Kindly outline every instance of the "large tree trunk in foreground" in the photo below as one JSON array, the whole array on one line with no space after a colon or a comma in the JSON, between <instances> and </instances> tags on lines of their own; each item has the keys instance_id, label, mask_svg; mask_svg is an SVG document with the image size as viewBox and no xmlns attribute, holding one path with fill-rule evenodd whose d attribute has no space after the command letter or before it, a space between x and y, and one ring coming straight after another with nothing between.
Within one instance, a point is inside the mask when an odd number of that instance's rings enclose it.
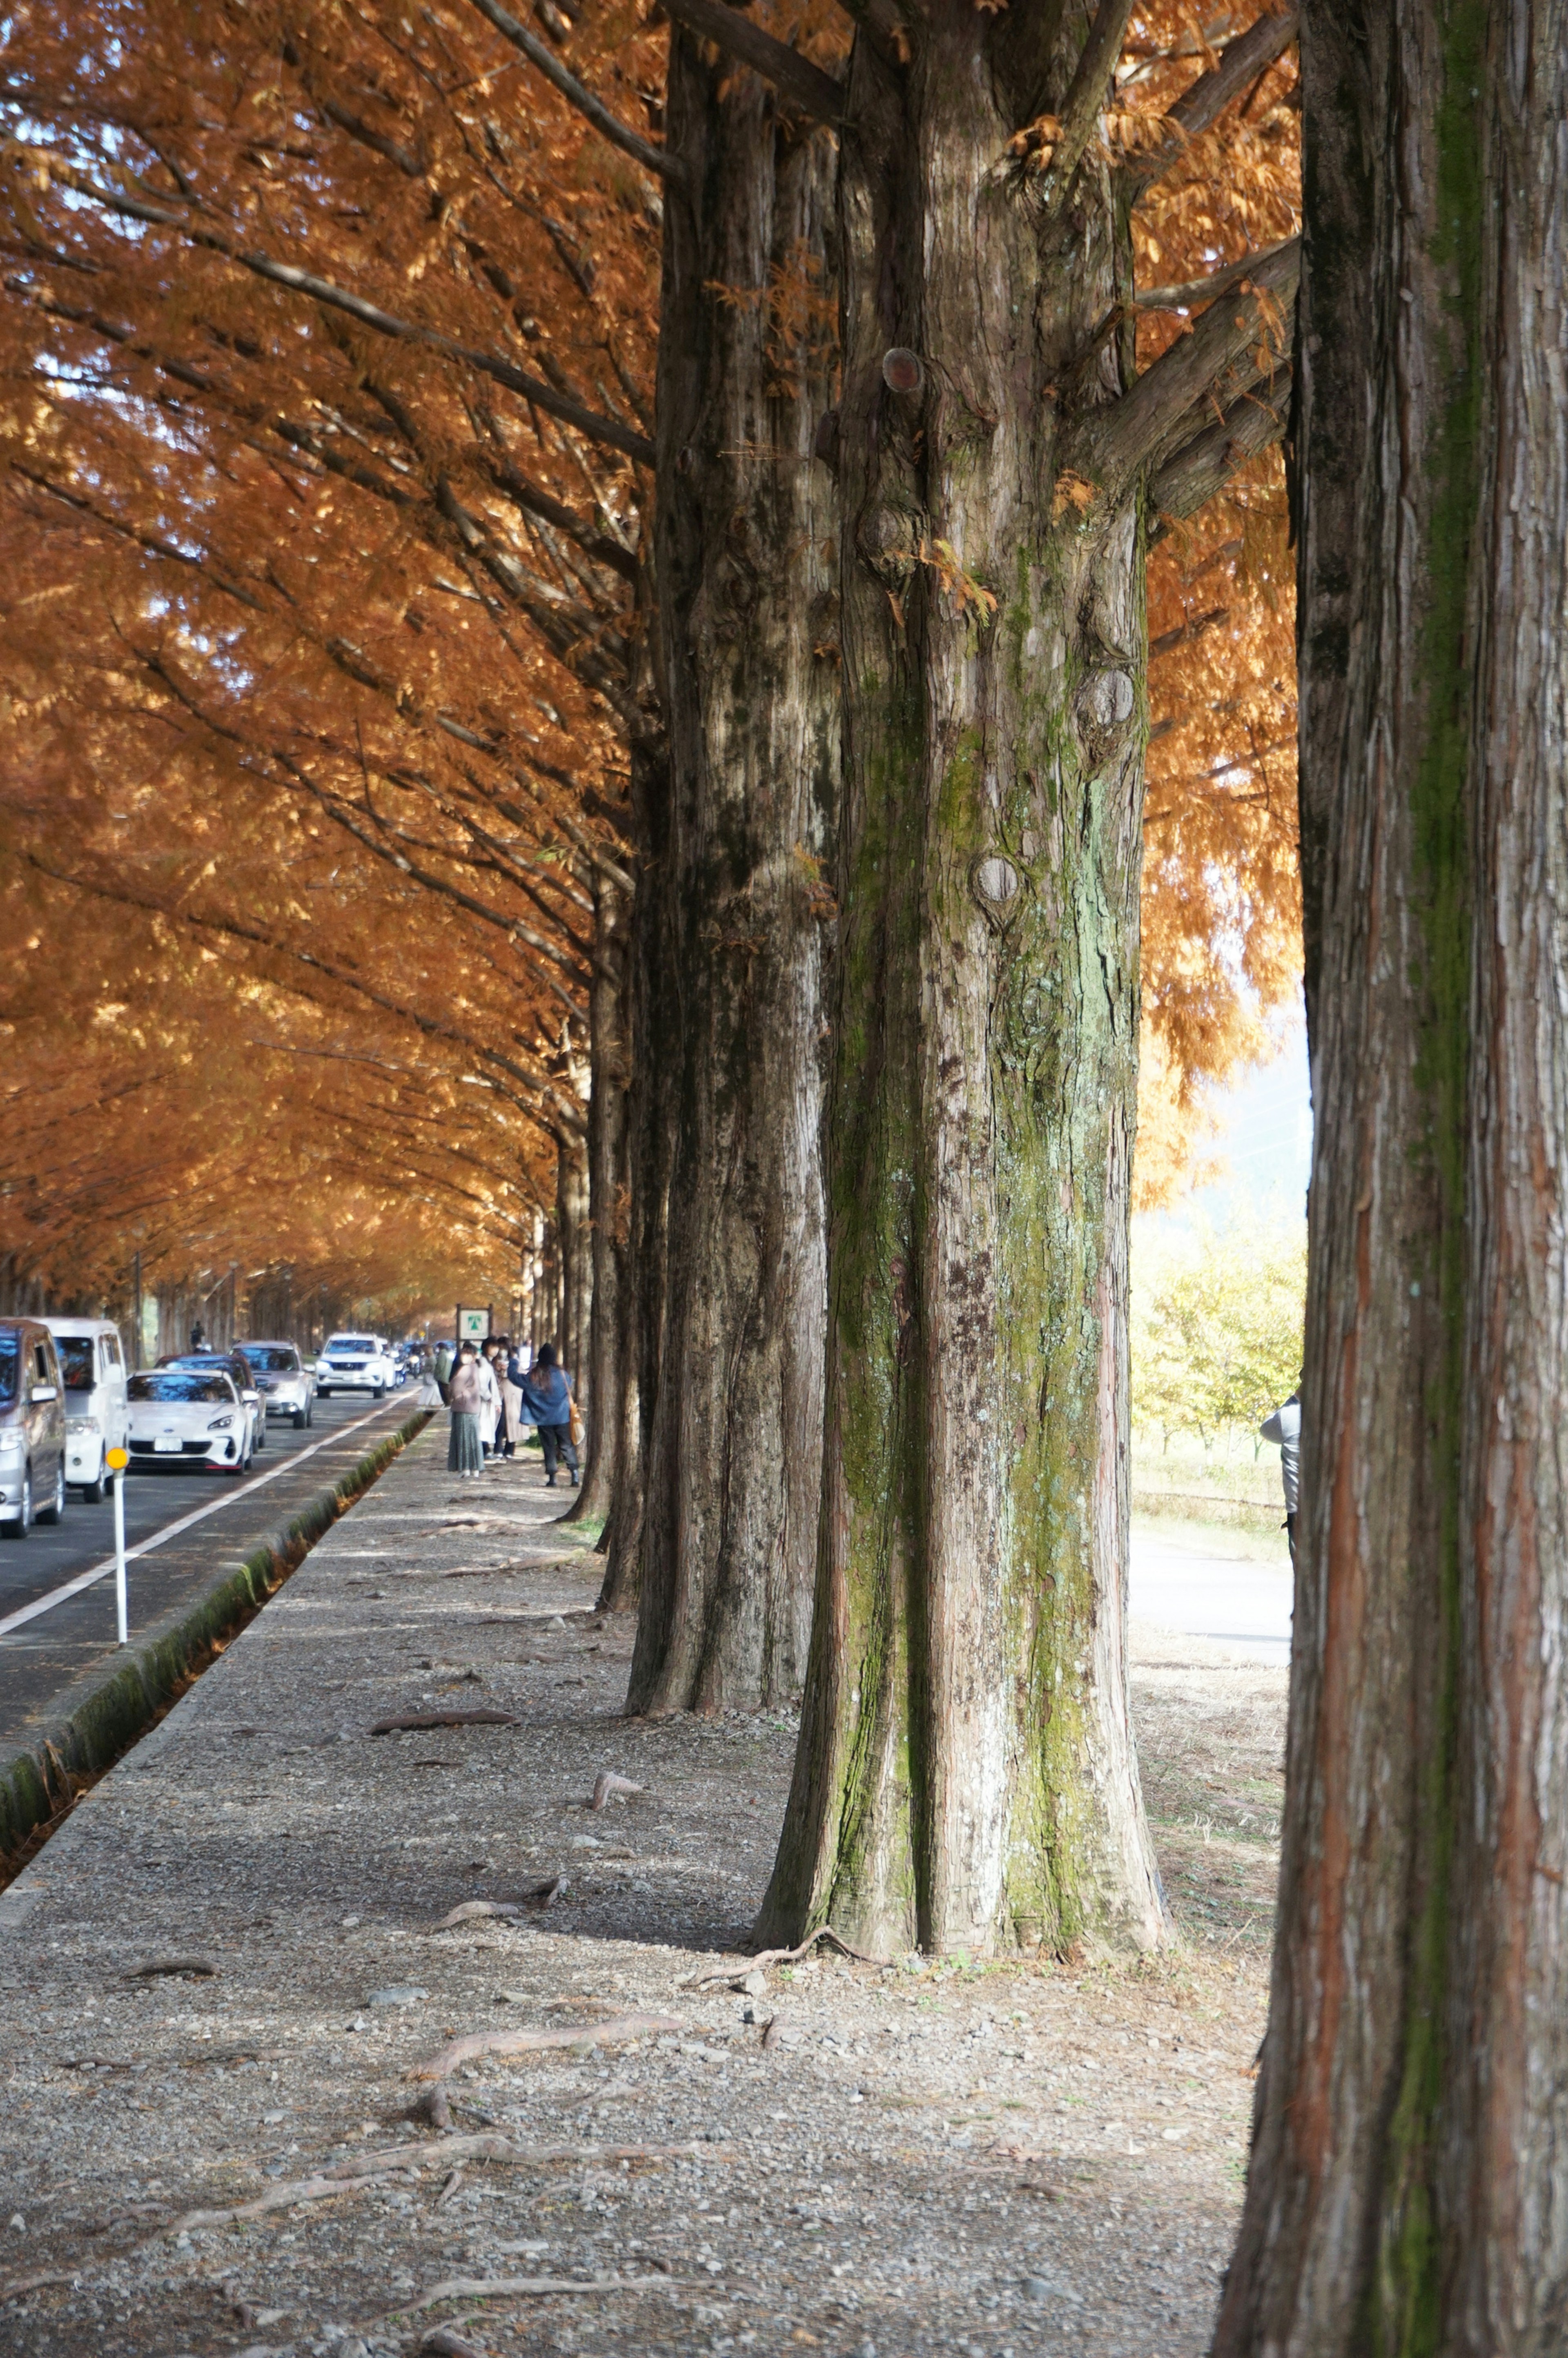
<instances>
[{"instance_id":1,"label":"large tree trunk in foreground","mask_svg":"<svg viewBox=\"0 0 1568 2358\"><path fill-rule=\"evenodd\" d=\"M827 136L785 120L772 90L750 74L704 62L688 36L673 37L667 99L668 138L689 178L668 188L659 378L659 583L673 784L666 863L654 883L665 895L667 928L651 1047L671 1068L662 1336L643 1474L639 1626L627 1707L635 1713L754 1706L797 1691L806 1667L819 1487L825 1250L819 1162L822 920L831 908L817 872L836 795L838 673L815 645L831 636L833 506L830 477L811 449L837 371L823 264L835 157Z\"/></svg>"},{"instance_id":2,"label":"large tree trunk in foreground","mask_svg":"<svg viewBox=\"0 0 1568 2358\"><path fill-rule=\"evenodd\" d=\"M1568 2335L1568 1509L1562 1446L1568 1250L1568 851L1563 823L1568 746L1568 450L1563 354L1568 346L1568 23L1560 1L1503 0L1490 12L1379 0L1357 16L1318 8L1303 29L1308 211L1303 320L1301 703L1303 872L1314 1102L1303 1484L1279 1932L1246 2208L1216 2343L1223 2353L1561 2353Z\"/></svg>"},{"instance_id":3,"label":"large tree trunk in foreground","mask_svg":"<svg viewBox=\"0 0 1568 2358\"><path fill-rule=\"evenodd\" d=\"M1065 215L1006 168L1010 135L1042 104L1059 104L1086 38L1087 15L1021 0L1000 19L954 0L906 19L914 53L904 69L857 37L842 166L845 350L840 449L846 756L840 870L844 935L829 1151L831 1284L825 1493L810 1678L791 1806L761 1931L785 1940L825 1920L860 1942L983 1952L1012 1944L1062 1951L1087 1932L1152 1944L1164 1920L1129 1729L1125 1671L1128 1487L1127 1259L1138 1030L1137 974L1145 639L1140 492L1058 481L1076 422L1123 391L1130 353L1096 332L1129 289L1126 225L1092 159Z\"/></svg>"}]
</instances>

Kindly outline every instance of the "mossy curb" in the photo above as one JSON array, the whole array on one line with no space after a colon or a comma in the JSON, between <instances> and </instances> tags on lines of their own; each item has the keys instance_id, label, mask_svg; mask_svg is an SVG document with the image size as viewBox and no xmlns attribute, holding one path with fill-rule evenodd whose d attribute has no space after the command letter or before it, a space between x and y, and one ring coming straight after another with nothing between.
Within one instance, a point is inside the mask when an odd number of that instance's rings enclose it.
<instances>
[{"instance_id":1,"label":"mossy curb","mask_svg":"<svg viewBox=\"0 0 1568 2358\"><path fill-rule=\"evenodd\" d=\"M18 1871L40 1830L68 1812L78 1793L120 1758L181 1694L225 1642L237 1633L279 1588L322 1535L428 1422L431 1411L419 1410L367 1453L330 1487L320 1492L285 1524L267 1535L241 1561L225 1563L214 1585L174 1627L124 1660L68 1718L0 1770L0 1883Z\"/></svg>"}]
</instances>

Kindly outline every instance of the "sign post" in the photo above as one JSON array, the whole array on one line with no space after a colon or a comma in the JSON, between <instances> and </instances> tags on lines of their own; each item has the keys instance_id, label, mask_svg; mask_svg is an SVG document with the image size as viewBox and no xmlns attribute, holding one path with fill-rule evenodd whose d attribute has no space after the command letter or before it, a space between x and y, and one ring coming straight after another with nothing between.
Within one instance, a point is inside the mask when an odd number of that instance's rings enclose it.
<instances>
[{"instance_id":1,"label":"sign post","mask_svg":"<svg viewBox=\"0 0 1568 2358\"><path fill-rule=\"evenodd\" d=\"M128 1646L128 1614L124 1496L124 1470L128 1464L128 1451L122 1446L106 1451L106 1462L113 1473L117 1627L117 1644L122 1647Z\"/></svg>"}]
</instances>

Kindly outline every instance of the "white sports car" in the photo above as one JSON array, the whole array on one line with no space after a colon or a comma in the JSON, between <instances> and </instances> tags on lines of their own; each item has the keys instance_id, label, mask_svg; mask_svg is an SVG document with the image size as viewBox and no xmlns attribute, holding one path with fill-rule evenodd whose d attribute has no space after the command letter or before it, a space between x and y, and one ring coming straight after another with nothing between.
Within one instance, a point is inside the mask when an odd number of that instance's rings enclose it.
<instances>
[{"instance_id":1,"label":"white sports car","mask_svg":"<svg viewBox=\"0 0 1568 2358\"><path fill-rule=\"evenodd\" d=\"M133 1374L128 1382L128 1444L133 1467L151 1470L203 1466L240 1474L249 1466L249 1419L232 1379L225 1370L157 1368Z\"/></svg>"},{"instance_id":2,"label":"white sports car","mask_svg":"<svg viewBox=\"0 0 1568 2358\"><path fill-rule=\"evenodd\" d=\"M367 1390L378 1401L395 1385L395 1368L390 1345L384 1339L363 1334L341 1333L330 1336L316 1366L317 1395L326 1399L334 1390Z\"/></svg>"}]
</instances>

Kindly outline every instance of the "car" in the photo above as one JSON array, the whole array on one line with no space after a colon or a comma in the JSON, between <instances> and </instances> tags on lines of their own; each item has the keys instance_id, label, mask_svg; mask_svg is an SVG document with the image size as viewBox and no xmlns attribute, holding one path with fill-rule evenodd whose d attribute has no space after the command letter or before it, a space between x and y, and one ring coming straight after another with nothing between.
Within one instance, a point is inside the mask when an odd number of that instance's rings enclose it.
<instances>
[{"instance_id":1,"label":"car","mask_svg":"<svg viewBox=\"0 0 1568 2358\"><path fill-rule=\"evenodd\" d=\"M342 1332L329 1336L316 1367L317 1392L323 1399L335 1390L368 1390L378 1401L395 1383L395 1372L390 1346L384 1339L360 1332Z\"/></svg>"},{"instance_id":2,"label":"car","mask_svg":"<svg viewBox=\"0 0 1568 2358\"><path fill-rule=\"evenodd\" d=\"M297 1429L311 1425L316 1388L313 1370L303 1359L295 1344L282 1340L248 1340L239 1348L254 1375L265 1416L289 1416Z\"/></svg>"},{"instance_id":3,"label":"car","mask_svg":"<svg viewBox=\"0 0 1568 2358\"><path fill-rule=\"evenodd\" d=\"M25 1538L33 1522L59 1523L65 1511L67 1448L66 1398L55 1340L41 1319L10 1318L0 1320L0 1533L15 1539Z\"/></svg>"},{"instance_id":4,"label":"car","mask_svg":"<svg viewBox=\"0 0 1568 2358\"><path fill-rule=\"evenodd\" d=\"M263 1399L254 1373L242 1350L235 1348L227 1352L207 1349L182 1354L167 1354L157 1361L158 1367L204 1370L218 1365L228 1371L247 1413L246 1456L265 1447L266 1431Z\"/></svg>"},{"instance_id":5,"label":"car","mask_svg":"<svg viewBox=\"0 0 1568 2358\"><path fill-rule=\"evenodd\" d=\"M87 1503L102 1503L111 1477L106 1453L124 1446L127 1423L126 1370L119 1330L109 1321L81 1317L49 1317L44 1322L54 1337L66 1394L67 1481L79 1487Z\"/></svg>"},{"instance_id":6,"label":"car","mask_svg":"<svg viewBox=\"0 0 1568 2358\"><path fill-rule=\"evenodd\" d=\"M251 1416L228 1366L228 1354L189 1355L187 1365L168 1364L133 1374L127 1384L129 1461L134 1468L149 1471L201 1466L237 1475L244 1473L250 1463Z\"/></svg>"}]
</instances>

